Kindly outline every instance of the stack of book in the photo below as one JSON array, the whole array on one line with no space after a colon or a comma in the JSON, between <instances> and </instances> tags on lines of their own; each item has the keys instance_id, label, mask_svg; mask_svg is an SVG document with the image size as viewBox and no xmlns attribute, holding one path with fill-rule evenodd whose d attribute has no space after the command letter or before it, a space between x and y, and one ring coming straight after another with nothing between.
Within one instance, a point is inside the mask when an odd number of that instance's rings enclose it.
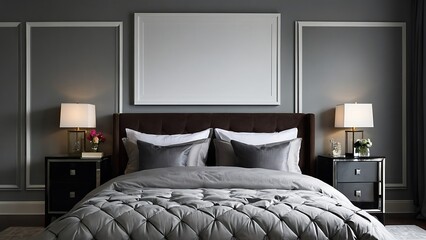
<instances>
[{"instance_id":1,"label":"stack of book","mask_svg":"<svg viewBox=\"0 0 426 240\"><path fill-rule=\"evenodd\" d=\"M82 152L81 154L81 158L84 159L93 159L102 158L103 156L103 152Z\"/></svg>"}]
</instances>

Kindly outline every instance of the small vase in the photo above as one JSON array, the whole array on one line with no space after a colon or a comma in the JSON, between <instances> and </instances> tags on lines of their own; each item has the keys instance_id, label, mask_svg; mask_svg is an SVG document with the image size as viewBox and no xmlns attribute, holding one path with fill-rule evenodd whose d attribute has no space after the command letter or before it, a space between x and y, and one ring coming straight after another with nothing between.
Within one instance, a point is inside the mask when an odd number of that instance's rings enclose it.
<instances>
[{"instance_id":1,"label":"small vase","mask_svg":"<svg viewBox=\"0 0 426 240\"><path fill-rule=\"evenodd\" d=\"M358 148L356 152L358 153L358 156L362 157L366 157L370 156L370 149L367 147L362 147Z\"/></svg>"},{"instance_id":2,"label":"small vase","mask_svg":"<svg viewBox=\"0 0 426 240\"><path fill-rule=\"evenodd\" d=\"M99 143L96 143L90 142L91 146L91 151L93 152L97 152L98 151Z\"/></svg>"}]
</instances>

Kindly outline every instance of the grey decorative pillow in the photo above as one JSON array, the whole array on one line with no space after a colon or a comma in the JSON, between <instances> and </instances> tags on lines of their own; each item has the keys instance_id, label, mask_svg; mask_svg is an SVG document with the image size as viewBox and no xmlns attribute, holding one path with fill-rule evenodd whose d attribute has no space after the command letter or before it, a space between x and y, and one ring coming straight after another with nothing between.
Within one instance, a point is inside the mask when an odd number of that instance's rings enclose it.
<instances>
[{"instance_id":1,"label":"grey decorative pillow","mask_svg":"<svg viewBox=\"0 0 426 240\"><path fill-rule=\"evenodd\" d=\"M237 157L236 157L232 146L230 142L225 141L217 139L213 139L214 144L215 148L215 153L216 165L219 166L236 166L237 161Z\"/></svg>"},{"instance_id":2,"label":"grey decorative pillow","mask_svg":"<svg viewBox=\"0 0 426 240\"><path fill-rule=\"evenodd\" d=\"M190 149L188 160L185 166L205 166L207 161L209 145L210 145L210 138L206 138L208 139L204 139L183 143L181 144L191 144L195 145ZM126 138L123 138L122 140L129 159L125 170L125 174L135 172L140 170L139 165L139 152L137 144L130 141ZM175 146L180 144L167 145L170 146Z\"/></svg>"},{"instance_id":3,"label":"grey decorative pillow","mask_svg":"<svg viewBox=\"0 0 426 240\"><path fill-rule=\"evenodd\" d=\"M128 140L130 139L126 138L122 138L122 141L126 151L128 158L128 160L126 168L124 173L126 174L138 171L139 169L139 153L137 144L134 143Z\"/></svg>"},{"instance_id":4,"label":"grey decorative pillow","mask_svg":"<svg viewBox=\"0 0 426 240\"><path fill-rule=\"evenodd\" d=\"M255 168L263 168L268 169L281 170L284 162L288 161L289 152L290 148L290 141L261 145L257 146L255 145L251 145L232 140L231 139L231 144L237 157L237 165L242 167Z\"/></svg>"},{"instance_id":5,"label":"grey decorative pillow","mask_svg":"<svg viewBox=\"0 0 426 240\"><path fill-rule=\"evenodd\" d=\"M237 166L237 157L232 146L230 142L224 141L217 139L213 139L215 147L216 163L217 166ZM283 162L283 164L279 170L297 173L301 173L299 165L300 150L301 146L302 140L301 138L297 138L292 140L288 141L290 145L290 148L287 160ZM266 145L275 144L275 143L266 144ZM260 145L253 145L256 146L262 146Z\"/></svg>"},{"instance_id":6,"label":"grey decorative pillow","mask_svg":"<svg viewBox=\"0 0 426 240\"><path fill-rule=\"evenodd\" d=\"M166 146L192 142L199 140L207 139L211 138L214 130L210 128L199 132L183 134L162 135L142 133L131 129L126 128L126 133L127 137L123 138L122 139L128 158L128 162L125 170L125 174L131 173L139 170L139 152L137 144L137 139L142 141L160 146ZM204 144L202 150L195 149L196 152L200 152L200 154L206 152L205 157L201 156L196 164L192 161L188 161L190 162L188 166L205 166L209 144ZM196 154L191 150L190 156L195 156Z\"/></svg>"},{"instance_id":7,"label":"grey decorative pillow","mask_svg":"<svg viewBox=\"0 0 426 240\"><path fill-rule=\"evenodd\" d=\"M189 154L192 147L194 146L193 143L189 143L173 145L165 146L159 146L138 140L137 143L139 151L139 170L168 167L182 166L186 166L189 158Z\"/></svg>"}]
</instances>

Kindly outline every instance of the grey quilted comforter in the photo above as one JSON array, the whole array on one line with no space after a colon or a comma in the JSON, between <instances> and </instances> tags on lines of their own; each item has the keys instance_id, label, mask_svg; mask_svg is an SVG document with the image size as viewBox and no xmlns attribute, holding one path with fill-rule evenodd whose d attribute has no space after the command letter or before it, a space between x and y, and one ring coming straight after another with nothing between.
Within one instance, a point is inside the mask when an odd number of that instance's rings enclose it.
<instances>
[{"instance_id":1,"label":"grey quilted comforter","mask_svg":"<svg viewBox=\"0 0 426 240\"><path fill-rule=\"evenodd\" d=\"M352 205L347 198L330 186L317 179L305 175L262 169L249 169L233 167L178 167L147 170L117 177L91 192L68 213L48 226L42 234L38 235L35 239L205 239L376 239L394 239L381 223L364 211Z\"/></svg>"}]
</instances>

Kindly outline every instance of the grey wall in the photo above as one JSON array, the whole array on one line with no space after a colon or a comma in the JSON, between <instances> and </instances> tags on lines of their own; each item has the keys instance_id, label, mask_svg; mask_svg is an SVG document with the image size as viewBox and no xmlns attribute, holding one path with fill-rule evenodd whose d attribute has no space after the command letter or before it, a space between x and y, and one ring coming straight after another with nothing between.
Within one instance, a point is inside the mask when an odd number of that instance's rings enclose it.
<instances>
[{"instance_id":1,"label":"grey wall","mask_svg":"<svg viewBox=\"0 0 426 240\"><path fill-rule=\"evenodd\" d=\"M316 129L318 129L316 136L316 147L317 153L330 153L330 147L329 140L333 138L341 142L344 151L344 129L334 128L334 106L338 104L356 102L373 104L374 120L375 124L374 128L364 128L364 137L369 138L373 141L372 155L382 155L386 157L386 187L391 188L403 188L407 186L407 178L403 171L407 166L407 159L403 150L405 129L403 129L403 123L405 95L403 91L406 83L406 75L404 71L406 67L403 40L405 36L404 24L396 23L390 26L379 23L367 26L357 23L346 26L336 27L336 23L326 22L327 26L304 26L302 31L301 48L303 52L299 61L302 71L301 104L304 112L313 112L317 115ZM410 194L406 194L406 198L410 199Z\"/></svg>"},{"instance_id":2,"label":"grey wall","mask_svg":"<svg viewBox=\"0 0 426 240\"><path fill-rule=\"evenodd\" d=\"M387 21L410 22L410 1L396 0L302 0L297 1L287 0L182 0L178 1L170 0L151 1L147 0L123 0L119 1L109 0L76 1L54 0L33 1L29 0L16 1L0 0L0 22L105 21L123 21L123 112L294 112L295 97L294 90L294 21ZM133 14L137 12L277 12L281 14L281 106L133 106ZM24 35L24 27L22 26L16 30L4 30L0 27L0 36L9 36L12 40L0 39L0 50L9 49L8 56L0 54L0 90L15 94L13 100L1 101L2 109L9 109L10 113L4 117L14 116L14 121L1 121L7 131L9 138L2 138L2 146L0 150L5 153L0 159L0 185L18 183L18 190L1 190L0 200L44 200L43 191L25 190L25 147L22 143L24 134L20 133L21 121L25 121L25 110L21 103L25 97L23 91L25 80L18 72L24 73L24 68L14 71L24 59L23 42L20 49L13 40L19 38L19 34ZM71 100L90 101L100 107L106 101L108 105L115 100L114 83L109 79L97 79L96 85L108 88L107 92L99 98L93 97L87 99L78 95L64 84L58 84L57 80L48 81L40 80L41 86L32 90L37 97L31 98L32 104L39 107L38 114L52 117L49 126L31 126L35 129L41 127L41 131L34 131L30 145L38 146L35 142L40 141L48 147L35 155L42 162L41 156L59 151L54 142L63 140L66 132L56 127L59 123L53 120L54 116L59 113L59 103ZM91 69L83 69L72 82L80 86L89 86L95 83L80 76L91 75ZM392 190L388 196L392 199L402 199L411 198L408 190ZM104 116L98 119L99 130L111 129L111 120L103 112ZM332 94L327 82L318 86L317 91L325 95ZM343 96L327 103L331 109L337 104L345 102L349 100ZM36 167L38 174L34 175L33 183L43 183L41 167ZM66 75L68 69L60 65L54 71L61 75ZM104 53L92 57L94 61L109 59ZM336 76L342 85L345 81L351 81L343 76ZM54 84L58 88L54 95L49 91ZM328 120L319 115L316 121L323 122ZM307 101L315 101L314 96L306 95ZM366 59L375 63L388 60ZM11 141L15 142L8 148L5 144ZM319 128L317 133L322 134L326 130ZM401 83L389 82L390 87ZM369 88L373 83L367 82L365 88ZM105 147L109 149L111 142L107 142ZM46 70L46 62L40 67ZM108 107L104 111L113 113ZM49 95L47 103L43 98ZM379 131L373 135L385 134ZM74 56L74 52L69 52L70 56ZM21 41L25 39L21 36Z\"/></svg>"},{"instance_id":3,"label":"grey wall","mask_svg":"<svg viewBox=\"0 0 426 240\"><path fill-rule=\"evenodd\" d=\"M26 188L41 188L44 183L44 157L48 155L52 156L67 152L66 130L58 128L58 117L60 103L78 102L96 104L97 127L98 131L105 132L105 137L111 141L112 123L111 112L118 112L118 99L114 93L118 92L119 72L119 27L93 23L95 26L77 23L70 26L63 23L56 23L52 26L43 24L30 23L27 27L27 66L26 82L28 122L27 127L27 137L30 143L26 148L27 174ZM101 151L111 152L110 144L100 144Z\"/></svg>"}]
</instances>

